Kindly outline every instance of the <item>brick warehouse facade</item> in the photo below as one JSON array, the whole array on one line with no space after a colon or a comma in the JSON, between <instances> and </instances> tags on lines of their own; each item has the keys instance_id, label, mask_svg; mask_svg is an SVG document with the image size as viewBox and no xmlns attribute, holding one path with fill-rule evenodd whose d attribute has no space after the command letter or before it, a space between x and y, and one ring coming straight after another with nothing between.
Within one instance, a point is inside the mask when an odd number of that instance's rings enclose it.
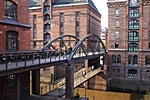
<instances>
[{"instance_id":1,"label":"brick warehouse facade","mask_svg":"<svg viewBox=\"0 0 150 100\"><path fill-rule=\"evenodd\" d=\"M30 25L34 27L30 29L31 33L31 49L35 50L39 50L40 49L50 40L52 40L57 37L64 34L65 35L70 34L68 35L73 35L78 37L81 38L87 35L88 34L95 34L99 36L100 36L101 22L101 15L98 11L94 4L93 4L92 0L81 0L77 2L78 1L72 0L73 1L65 0L29 0L29 11L30 15L29 16L30 19L29 20ZM65 64L63 68L62 65L59 67L55 67L53 68L58 68L54 70L56 71L55 72L58 76L58 78L64 76L65 72ZM84 64L86 65L88 65L95 61L91 61L89 62L87 61L88 64ZM76 24L77 22L78 24L78 25ZM46 70L48 70L47 67ZM96 77L99 78L99 77L100 76ZM93 82L92 79L91 82Z\"/></svg>"},{"instance_id":2,"label":"brick warehouse facade","mask_svg":"<svg viewBox=\"0 0 150 100\"><path fill-rule=\"evenodd\" d=\"M112 90L129 91L143 91L150 90L149 84L150 84L150 55L149 56L150 50L150 38L149 40L150 34L150 0L108 0L107 4L108 6L108 44L107 42L108 53L107 72L109 72L108 75L108 89Z\"/></svg>"},{"instance_id":3,"label":"brick warehouse facade","mask_svg":"<svg viewBox=\"0 0 150 100\"><path fill-rule=\"evenodd\" d=\"M1 11L0 18L0 43L1 43L0 47L0 51L5 52L11 52L23 50L30 50L30 35L29 31L30 27L28 24L28 1L26 0L1 0L0 3L0 13ZM0 77L0 87L1 85L0 92L0 100L18 100L17 98L19 97L19 99L24 97L30 94L30 86L29 88L30 81L29 83L30 79L29 72L24 72L26 73L23 73L15 75L11 75L3 77ZM20 93L15 92L18 88L20 91ZM19 79L19 81L17 80L15 79ZM19 94L21 95L18 95Z\"/></svg>"}]
</instances>

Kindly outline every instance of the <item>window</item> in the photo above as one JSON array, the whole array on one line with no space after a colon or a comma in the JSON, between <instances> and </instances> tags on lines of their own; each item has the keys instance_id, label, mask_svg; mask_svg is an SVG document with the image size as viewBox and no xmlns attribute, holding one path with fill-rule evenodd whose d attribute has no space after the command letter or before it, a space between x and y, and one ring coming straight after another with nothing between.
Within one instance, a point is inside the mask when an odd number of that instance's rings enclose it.
<instances>
[{"instance_id":1,"label":"window","mask_svg":"<svg viewBox=\"0 0 150 100\"><path fill-rule=\"evenodd\" d=\"M119 11L118 7L115 11L115 14L118 15L119 15Z\"/></svg>"},{"instance_id":2,"label":"window","mask_svg":"<svg viewBox=\"0 0 150 100\"><path fill-rule=\"evenodd\" d=\"M36 39L37 37L35 31L33 34L33 39Z\"/></svg>"},{"instance_id":3,"label":"window","mask_svg":"<svg viewBox=\"0 0 150 100\"><path fill-rule=\"evenodd\" d=\"M112 55L112 63L116 63L116 55Z\"/></svg>"},{"instance_id":4,"label":"window","mask_svg":"<svg viewBox=\"0 0 150 100\"><path fill-rule=\"evenodd\" d=\"M63 19L64 17L64 13L60 13L60 18Z\"/></svg>"},{"instance_id":5,"label":"window","mask_svg":"<svg viewBox=\"0 0 150 100\"><path fill-rule=\"evenodd\" d=\"M64 23L62 21L60 24L60 28L64 28Z\"/></svg>"},{"instance_id":6,"label":"window","mask_svg":"<svg viewBox=\"0 0 150 100\"><path fill-rule=\"evenodd\" d=\"M116 69L113 69L113 73L117 72L116 71Z\"/></svg>"},{"instance_id":7,"label":"window","mask_svg":"<svg viewBox=\"0 0 150 100\"><path fill-rule=\"evenodd\" d=\"M33 29L36 30L36 24L33 24Z\"/></svg>"},{"instance_id":8,"label":"window","mask_svg":"<svg viewBox=\"0 0 150 100\"><path fill-rule=\"evenodd\" d=\"M148 70L146 70L146 76L150 76L150 71Z\"/></svg>"},{"instance_id":9,"label":"window","mask_svg":"<svg viewBox=\"0 0 150 100\"><path fill-rule=\"evenodd\" d=\"M76 32L76 37L79 37L79 32Z\"/></svg>"},{"instance_id":10,"label":"window","mask_svg":"<svg viewBox=\"0 0 150 100\"><path fill-rule=\"evenodd\" d=\"M128 76L137 77L137 70L133 69L129 69L128 72Z\"/></svg>"},{"instance_id":11,"label":"window","mask_svg":"<svg viewBox=\"0 0 150 100\"><path fill-rule=\"evenodd\" d=\"M119 74L120 73L120 69L117 69L117 73Z\"/></svg>"},{"instance_id":12,"label":"window","mask_svg":"<svg viewBox=\"0 0 150 100\"><path fill-rule=\"evenodd\" d=\"M36 15L33 15L33 22L36 22Z\"/></svg>"},{"instance_id":13,"label":"window","mask_svg":"<svg viewBox=\"0 0 150 100\"><path fill-rule=\"evenodd\" d=\"M136 64L138 64L138 56L136 55L134 55L133 59L133 63Z\"/></svg>"},{"instance_id":14,"label":"window","mask_svg":"<svg viewBox=\"0 0 150 100\"><path fill-rule=\"evenodd\" d=\"M133 55L129 55L128 58L128 62L129 66L133 66L138 64L138 56L137 55L131 56Z\"/></svg>"},{"instance_id":15,"label":"window","mask_svg":"<svg viewBox=\"0 0 150 100\"><path fill-rule=\"evenodd\" d=\"M10 75L6 77L7 82L7 86L10 86L15 84L16 80L16 75Z\"/></svg>"},{"instance_id":16,"label":"window","mask_svg":"<svg viewBox=\"0 0 150 100\"><path fill-rule=\"evenodd\" d=\"M139 10L137 9L130 9L129 12L129 17L139 17Z\"/></svg>"},{"instance_id":17,"label":"window","mask_svg":"<svg viewBox=\"0 0 150 100\"><path fill-rule=\"evenodd\" d=\"M49 32L50 30L50 24L45 24L44 27L44 32Z\"/></svg>"},{"instance_id":18,"label":"window","mask_svg":"<svg viewBox=\"0 0 150 100\"><path fill-rule=\"evenodd\" d=\"M79 27L79 22L76 22L76 27Z\"/></svg>"},{"instance_id":19,"label":"window","mask_svg":"<svg viewBox=\"0 0 150 100\"><path fill-rule=\"evenodd\" d=\"M116 55L112 55L112 63L117 64L121 64L121 55L117 55L116 57Z\"/></svg>"},{"instance_id":20,"label":"window","mask_svg":"<svg viewBox=\"0 0 150 100\"><path fill-rule=\"evenodd\" d=\"M119 38L119 32L117 30L115 33L115 38Z\"/></svg>"},{"instance_id":21,"label":"window","mask_svg":"<svg viewBox=\"0 0 150 100\"><path fill-rule=\"evenodd\" d=\"M9 0L5 0L5 7L4 11L5 15L5 18L8 18L16 20L16 17L17 13L16 15L17 9L17 5L11 1Z\"/></svg>"},{"instance_id":22,"label":"window","mask_svg":"<svg viewBox=\"0 0 150 100\"><path fill-rule=\"evenodd\" d=\"M116 20L115 22L115 26L118 27L119 27L119 20Z\"/></svg>"},{"instance_id":23,"label":"window","mask_svg":"<svg viewBox=\"0 0 150 100\"><path fill-rule=\"evenodd\" d=\"M118 55L117 58L117 63L121 63L121 55Z\"/></svg>"},{"instance_id":24,"label":"window","mask_svg":"<svg viewBox=\"0 0 150 100\"><path fill-rule=\"evenodd\" d=\"M44 13L49 13L50 11L50 5L48 1L47 0L44 4Z\"/></svg>"},{"instance_id":25,"label":"window","mask_svg":"<svg viewBox=\"0 0 150 100\"><path fill-rule=\"evenodd\" d=\"M115 49L118 49L119 45L118 42L115 42Z\"/></svg>"},{"instance_id":26,"label":"window","mask_svg":"<svg viewBox=\"0 0 150 100\"><path fill-rule=\"evenodd\" d=\"M128 51L133 52L137 52L138 50L138 44L134 43L130 43L129 45L128 43Z\"/></svg>"},{"instance_id":27,"label":"window","mask_svg":"<svg viewBox=\"0 0 150 100\"><path fill-rule=\"evenodd\" d=\"M17 50L17 32L12 31L8 31L7 33L6 31L6 49L9 50Z\"/></svg>"},{"instance_id":28,"label":"window","mask_svg":"<svg viewBox=\"0 0 150 100\"><path fill-rule=\"evenodd\" d=\"M139 21L134 19L135 20L130 20L129 23L129 28L132 29L138 29L139 27Z\"/></svg>"},{"instance_id":29,"label":"window","mask_svg":"<svg viewBox=\"0 0 150 100\"><path fill-rule=\"evenodd\" d=\"M79 12L76 12L76 16L77 18L81 15L80 14Z\"/></svg>"},{"instance_id":30,"label":"window","mask_svg":"<svg viewBox=\"0 0 150 100\"><path fill-rule=\"evenodd\" d=\"M33 49L37 48L36 47L36 42L34 40L33 45Z\"/></svg>"},{"instance_id":31,"label":"window","mask_svg":"<svg viewBox=\"0 0 150 100\"><path fill-rule=\"evenodd\" d=\"M128 63L129 65L133 65L133 59L132 55L129 55L128 58Z\"/></svg>"},{"instance_id":32,"label":"window","mask_svg":"<svg viewBox=\"0 0 150 100\"><path fill-rule=\"evenodd\" d=\"M48 33L44 34L44 41L47 41L47 43L50 39L50 35L51 34Z\"/></svg>"},{"instance_id":33,"label":"window","mask_svg":"<svg viewBox=\"0 0 150 100\"><path fill-rule=\"evenodd\" d=\"M138 32L133 31L135 32L130 32L128 33L128 37L129 41L132 40L138 40L139 39L138 36Z\"/></svg>"},{"instance_id":34,"label":"window","mask_svg":"<svg viewBox=\"0 0 150 100\"><path fill-rule=\"evenodd\" d=\"M146 57L146 65L150 65L150 56L148 54Z\"/></svg>"},{"instance_id":35,"label":"window","mask_svg":"<svg viewBox=\"0 0 150 100\"><path fill-rule=\"evenodd\" d=\"M45 15L44 18L44 22L49 22L50 20L50 16L49 15Z\"/></svg>"},{"instance_id":36,"label":"window","mask_svg":"<svg viewBox=\"0 0 150 100\"><path fill-rule=\"evenodd\" d=\"M139 6L139 0L129 0L129 6Z\"/></svg>"}]
</instances>

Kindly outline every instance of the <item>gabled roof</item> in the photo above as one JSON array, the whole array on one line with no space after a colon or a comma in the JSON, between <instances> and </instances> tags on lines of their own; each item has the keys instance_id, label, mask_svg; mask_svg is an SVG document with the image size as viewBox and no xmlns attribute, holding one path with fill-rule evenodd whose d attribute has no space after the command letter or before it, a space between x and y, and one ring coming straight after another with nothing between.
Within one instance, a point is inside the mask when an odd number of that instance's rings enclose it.
<instances>
[{"instance_id":1,"label":"gabled roof","mask_svg":"<svg viewBox=\"0 0 150 100\"><path fill-rule=\"evenodd\" d=\"M28 7L31 7L42 6L42 0L28 0Z\"/></svg>"},{"instance_id":2,"label":"gabled roof","mask_svg":"<svg viewBox=\"0 0 150 100\"><path fill-rule=\"evenodd\" d=\"M52 5L54 6L52 7L63 6L76 5L82 4L80 5L85 4L89 4L95 11L99 13L99 12L92 0L55 0Z\"/></svg>"}]
</instances>

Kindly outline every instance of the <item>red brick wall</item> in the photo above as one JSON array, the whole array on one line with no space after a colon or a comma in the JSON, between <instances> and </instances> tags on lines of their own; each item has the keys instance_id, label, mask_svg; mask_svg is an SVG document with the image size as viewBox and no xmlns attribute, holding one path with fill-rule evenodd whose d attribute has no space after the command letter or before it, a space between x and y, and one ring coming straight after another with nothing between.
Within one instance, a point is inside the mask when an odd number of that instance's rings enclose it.
<instances>
[{"instance_id":1,"label":"red brick wall","mask_svg":"<svg viewBox=\"0 0 150 100\"><path fill-rule=\"evenodd\" d=\"M18 42L18 50L30 50L30 37L29 28L17 26L16 25L12 25L4 24L0 23L0 33L1 31L0 38L0 43L1 43L0 47L0 51L5 51L6 49L6 31L14 31L18 32L18 38L17 36ZM25 1L15 0L11 0L17 4L17 19L16 21L20 23L27 24L28 24L28 1L24 0ZM4 18L4 2L0 2L0 12L1 10L2 14L0 14L0 19L3 20Z\"/></svg>"}]
</instances>

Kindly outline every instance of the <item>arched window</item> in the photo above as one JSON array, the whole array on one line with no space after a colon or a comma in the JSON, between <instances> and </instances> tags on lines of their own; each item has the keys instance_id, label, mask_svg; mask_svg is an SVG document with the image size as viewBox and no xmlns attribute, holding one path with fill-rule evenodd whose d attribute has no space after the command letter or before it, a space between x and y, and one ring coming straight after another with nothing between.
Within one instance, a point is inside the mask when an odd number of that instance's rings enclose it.
<instances>
[{"instance_id":1,"label":"arched window","mask_svg":"<svg viewBox=\"0 0 150 100\"><path fill-rule=\"evenodd\" d=\"M116 55L112 55L112 63L116 63Z\"/></svg>"},{"instance_id":2,"label":"arched window","mask_svg":"<svg viewBox=\"0 0 150 100\"><path fill-rule=\"evenodd\" d=\"M119 11L118 7L115 11L115 14L118 15L119 15Z\"/></svg>"},{"instance_id":3,"label":"arched window","mask_svg":"<svg viewBox=\"0 0 150 100\"><path fill-rule=\"evenodd\" d=\"M138 32L133 31L128 33L128 37L129 41L132 40L130 41L134 40L138 40L139 39L138 36Z\"/></svg>"},{"instance_id":4,"label":"arched window","mask_svg":"<svg viewBox=\"0 0 150 100\"><path fill-rule=\"evenodd\" d=\"M18 36L17 32L11 31L7 31L6 34L6 49L9 50L17 50L17 34Z\"/></svg>"},{"instance_id":5,"label":"arched window","mask_svg":"<svg viewBox=\"0 0 150 100\"><path fill-rule=\"evenodd\" d=\"M45 24L44 27L44 32L49 32L50 30L50 24Z\"/></svg>"},{"instance_id":6,"label":"arched window","mask_svg":"<svg viewBox=\"0 0 150 100\"><path fill-rule=\"evenodd\" d=\"M44 41L48 42L50 39L50 35L51 34L47 33L45 34L44 35Z\"/></svg>"},{"instance_id":7,"label":"arched window","mask_svg":"<svg viewBox=\"0 0 150 100\"><path fill-rule=\"evenodd\" d=\"M130 43L129 45L128 43L128 51L133 52L137 52L138 50L138 44L134 43Z\"/></svg>"},{"instance_id":8,"label":"arched window","mask_svg":"<svg viewBox=\"0 0 150 100\"><path fill-rule=\"evenodd\" d=\"M17 5L13 2L9 0L5 0L5 8L4 6L5 10L4 8L5 18L8 18L16 20L16 17L17 13L16 15L17 9Z\"/></svg>"},{"instance_id":9,"label":"arched window","mask_svg":"<svg viewBox=\"0 0 150 100\"><path fill-rule=\"evenodd\" d=\"M50 20L50 15L45 15L44 18L44 22L49 22Z\"/></svg>"},{"instance_id":10,"label":"arched window","mask_svg":"<svg viewBox=\"0 0 150 100\"><path fill-rule=\"evenodd\" d=\"M137 70L135 69L129 69L128 72L128 76L137 77Z\"/></svg>"},{"instance_id":11,"label":"arched window","mask_svg":"<svg viewBox=\"0 0 150 100\"><path fill-rule=\"evenodd\" d=\"M119 32L117 30L115 33L115 38L119 38Z\"/></svg>"},{"instance_id":12,"label":"arched window","mask_svg":"<svg viewBox=\"0 0 150 100\"><path fill-rule=\"evenodd\" d=\"M117 58L117 63L121 63L121 55L118 55Z\"/></svg>"},{"instance_id":13,"label":"arched window","mask_svg":"<svg viewBox=\"0 0 150 100\"><path fill-rule=\"evenodd\" d=\"M132 65L133 63L133 59L132 55L129 55L128 58L128 64Z\"/></svg>"},{"instance_id":14,"label":"arched window","mask_svg":"<svg viewBox=\"0 0 150 100\"><path fill-rule=\"evenodd\" d=\"M133 59L133 63L136 64L138 64L138 56L136 55L134 55Z\"/></svg>"},{"instance_id":15,"label":"arched window","mask_svg":"<svg viewBox=\"0 0 150 100\"><path fill-rule=\"evenodd\" d=\"M119 45L118 42L115 42L115 49L118 49Z\"/></svg>"},{"instance_id":16,"label":"arched window","mask_svg":"<svg viewBox=\"0 0 150 100\"><path fill-rule=\"evenodd\" d=\"M139 27L139 21L135 19L131 20L129 20L129 28L132 29L138 29Z\"/></svg>"},{"instance_id":17,"label":"arched window","mask_svg":"<svg viewBox=\"0 0 150 100\"><path fill-rule=\"evenodd\" d=\"M148 54L146 57L146 65L150 65L150 56Z\"/></svg>"},{"instance_id":18,"label":"arched window","mask_svg":"<svg viewBox=\"0 0 150 100\"><path fill-rule=\"evenodd\" d=\"M119 27L119 20L115 20L115 26L118 27Z\"/></svg>"},{"instance_id":19,"label":"arched window","mask_svg":"<svg viewBox=\"0 0 150 100\"><path fill-rule=\"evenodd\" d=\"M44 13L49 13L50 11L50 5L48 1L47 0L44 4Z\"/></svg>"}]
</instances>

